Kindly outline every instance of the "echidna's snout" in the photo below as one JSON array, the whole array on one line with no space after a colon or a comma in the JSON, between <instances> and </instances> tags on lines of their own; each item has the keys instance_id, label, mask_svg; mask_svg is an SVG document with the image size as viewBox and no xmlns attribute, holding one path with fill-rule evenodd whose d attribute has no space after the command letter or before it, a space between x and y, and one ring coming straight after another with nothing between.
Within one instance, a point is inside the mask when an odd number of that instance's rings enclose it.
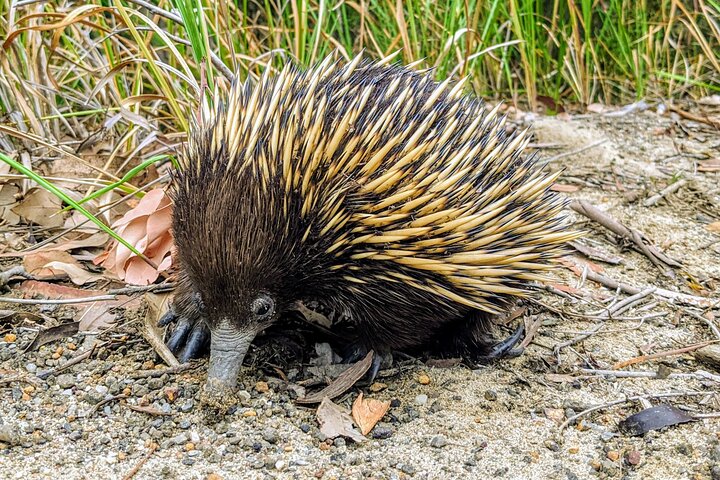
<instances>
[{"instance_id":1,"label":"echidna's snout","mask_svg":"<svg viewBox=\"0 0 720 480\"><path fill-rule=\"evenodd\" d=\"M239 371L249 347L257 332L249 326L241 328L228 319L224 319L211 328L211 348L207 387L210 391L231 390L236 388Z\"/></svg>"}]
</instances>

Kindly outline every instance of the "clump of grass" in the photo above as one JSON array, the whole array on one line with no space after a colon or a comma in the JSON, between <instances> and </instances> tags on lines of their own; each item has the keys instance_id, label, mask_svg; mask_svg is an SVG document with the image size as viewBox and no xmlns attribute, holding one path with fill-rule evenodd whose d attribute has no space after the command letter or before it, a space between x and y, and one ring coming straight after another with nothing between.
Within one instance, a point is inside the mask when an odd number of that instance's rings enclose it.
<instances>
[{"instance_id":1,"label":"clump of grass","mask_svg":"<svg viewBox=\"0 0 720 480\"><path fill-rule=\"evenodd\" d=\"M720 91L720 2L716 0L605 0L548 1L512 0L450 0L442 3L413 0L94 0L84 3L59 0L43 2L0 2L0 151L17 161L17 151L30 152L29 170L42 171L44 161L68 156L96 172L95 184L111 185L98 193L93 185L86 188L84 202L108 202L124 192L143 193L133 184L138 168L155 168L154 156L170 154L181 143L202 96L212 102L211 90L226 88L235 71L242 77L255 77L292 59L302 64L311 64L334 50L347 59L363 49L370 57L382 57L400 49L400 60L433 70L437 78L468 76L474 92L485 97L510 98L534 107L542 95L558 103L627 102L642 97L697 97Z\"/></svg>"}]
</instances>

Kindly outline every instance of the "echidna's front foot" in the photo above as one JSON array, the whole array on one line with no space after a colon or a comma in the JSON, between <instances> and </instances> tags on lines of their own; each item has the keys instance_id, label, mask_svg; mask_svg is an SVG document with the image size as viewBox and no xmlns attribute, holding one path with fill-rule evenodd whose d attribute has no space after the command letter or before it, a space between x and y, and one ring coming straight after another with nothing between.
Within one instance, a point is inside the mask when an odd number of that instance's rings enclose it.
<instances>
[{"instance_id":1,"label":"echidna's front foot","mask_svg":"<svg viewBox=\"0 0 720 480\"><path fill-rule=\"evenodd\" d=\"M204 321L199 316L177 311L174 305L163 316L159 322L159 326L175 325L166 342L167 346L178 358L181 363L185 363L191 359L198 358L206 351L209 344L210 336L210 332Z\"/></svg>"}]
</instances>

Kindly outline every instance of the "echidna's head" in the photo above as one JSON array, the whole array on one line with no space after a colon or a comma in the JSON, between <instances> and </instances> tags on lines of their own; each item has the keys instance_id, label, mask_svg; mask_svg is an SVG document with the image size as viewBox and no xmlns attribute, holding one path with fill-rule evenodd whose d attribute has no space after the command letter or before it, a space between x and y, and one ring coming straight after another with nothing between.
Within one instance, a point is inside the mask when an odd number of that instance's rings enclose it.
<instances>
[{"instance_id":1,"label":"echidna's head","mask_svg":"<svg viewBox=\"0 0 720 480\"><path fill-rule=\"evenodd\" d=\"M174 203L173 228L178 260L184 274L202 303L205 320L211 332L211 353L208 377L209 385L215 382L217 387L234 387L242 361L254 337L274 322L294 298L296 277L292 259L298 257L292 229L288 230L284 209L275 203L278 194L268 190L262 191L251 175L230 175L225 171L199 170L188 169L176 175L173 192Z\"/></svg>"}]
</instances>

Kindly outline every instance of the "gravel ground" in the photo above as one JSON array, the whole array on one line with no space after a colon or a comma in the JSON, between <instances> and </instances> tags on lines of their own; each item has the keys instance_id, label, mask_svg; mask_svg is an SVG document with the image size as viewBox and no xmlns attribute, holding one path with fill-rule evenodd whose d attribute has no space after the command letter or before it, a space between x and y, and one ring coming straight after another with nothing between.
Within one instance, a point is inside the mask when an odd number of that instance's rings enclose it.
<instances>
[{"instance_id":1,"label":"gravel ground","mask_svg":"<svg viewBox=\"0 0 720 480\"><path fill-rule=\"evenodd\" d=\"M37 332L37 322L22 321L22 314L0 323L0 417L0 478L165 478L200 479L332 478L421 479L468 478L707 478L720 479L720 419L709 418L632 438L618 431L618 422L643 408L638 402L619 403L583 416L579 422L561 430L564 420L588 408L632 396L687 391L697 395L671 398L666 401L694 413L720 412L717 381L695 378L625 378L582 374L580 368L608 369L613 363L649 353L675 349L712 338L706 324L660 302L626 312L637 320L610 320L602 331L555 353L553 347L597 326L596 320L579 315L593 310L613 293L561 269L559 281L579 289L581 301L573 302L545 291L538 299L564 315L533 309L533 318L541 318L544 325L523 356L476 370L461 365L439 369L415 360L402 361L384 372L364 395L391 402L391 410L360 445L341 438L328 439L320 432L314 409L294 403L295 391L271 368L243 370L239 405L221 419L209 414L199 401L206 363L180 373L163 373L152 350L137 332L132 313L126 313L121 327L103 336L80 334L22 353ZM688 289L686 277L706 286L720 278L717 236L708 231L706 223L718 220L718 173L696 174L692 152L710 148L718 156L717 138L687 121L680 130L673 120L647 112L616 118L535 119L538 143L562 143L566 152L604 138L608 141L593 149L551 162L551 168L566 167L561 183L583 186L571 196L584 198L652 238L660 248L687 266L675 281L663 278L645 257L610 243L606 233L589 225L592 244L625 260L620 266L603 265L605 275L637 285L651 285L698 294ZM691 373L701 369L717 375L718 371L699 363L691 353L638 364L632 371ZM651 209L634 200L659 191L679 171L690 177L689 186ZM73 317L73 309L48 307L41 312L55 322ZM282 372L293 382L306 378L308 368L298 364ZM90 357L60 372L53 369L96 345ZM353 389L335 402L349 408L359 389ZM158 376L138 379L155 368ZM18 312L39 312L38 308L22 308Z\"/></svg>"}]
</instances>

